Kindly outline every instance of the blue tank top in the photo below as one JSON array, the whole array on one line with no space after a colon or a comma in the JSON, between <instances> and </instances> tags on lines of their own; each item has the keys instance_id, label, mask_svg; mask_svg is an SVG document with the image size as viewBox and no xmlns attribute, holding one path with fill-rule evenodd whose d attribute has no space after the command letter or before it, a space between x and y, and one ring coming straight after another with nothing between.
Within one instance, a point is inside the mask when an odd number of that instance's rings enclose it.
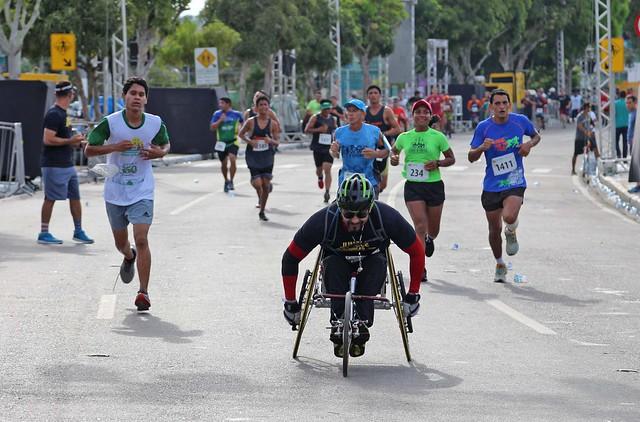
<instances>
[{"instance_id":1,"label":"blue tank top","mask_svg":"<svg viewBox=\"0 0 640 422\"><path fill-rule=\"evenodd\" d=\"M367 159L362 154L362 150L366 148L376 149L381 134L380 129L375 126L365 123L362 126L359 131L352 131L348 125L337 128L335 134L335 139L340 145L340 152L343 162L343 166L339 173L338 184L340 185L345 177L353 173L362 173L371 182L373 186L377 186L378 182L374 172L374 165L375 159Z\"/></svg>"}]
</instances>

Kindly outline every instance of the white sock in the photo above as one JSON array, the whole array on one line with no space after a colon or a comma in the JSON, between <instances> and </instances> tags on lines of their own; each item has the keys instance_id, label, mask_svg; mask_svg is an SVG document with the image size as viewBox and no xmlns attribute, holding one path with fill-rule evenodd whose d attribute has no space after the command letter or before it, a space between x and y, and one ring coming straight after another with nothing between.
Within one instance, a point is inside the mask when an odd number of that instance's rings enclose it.
<instances>
[{"instance_id":1,"label":"white sock","mask_svg":"<svg viewBox=\"0 0 640 422\"><path fill-rule=\"evenodd\" d=\"M514 232L518 226L519 222L517 219L514 223L510 224L505 224L506 227L509 231Z\"/></svg>"},{"instance_id":2,"label":"white sock","mask_svg":"<svg viewBox=\"0 0 640 422\"><path fill-rule=\"evenodd\" d=\"M497 257L496 262L497 264L506 265L502 257L498 258Z\"/></svg>"}]
</instances>

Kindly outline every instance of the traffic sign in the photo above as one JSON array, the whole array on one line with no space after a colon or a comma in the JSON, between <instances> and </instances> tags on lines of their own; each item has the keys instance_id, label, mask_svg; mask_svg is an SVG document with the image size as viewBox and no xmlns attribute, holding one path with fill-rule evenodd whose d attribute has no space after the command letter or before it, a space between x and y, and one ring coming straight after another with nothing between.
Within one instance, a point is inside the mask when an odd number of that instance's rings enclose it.
<instances>
[{"instance_id":1,"label":"traffic sign","mask_svg":"<svg viewBox=\"0 0 640 422\"><path fill-rule=\"evenodd\" d=\"M637 36L640 37L640 14L638 15L637 15L634 21L634 29Z\"/></svg>"},{"instance_id":2,"label":"traffic sign","mask_svg":"<svg viewBox=\"0 0 640 422\"><path fill-rule=\"evenodd\" d=\"M50 38L51 64L51 69L60 71L65 70L71 71L72 70L76 70L77 65L76 46L76 36L72 33L51 33Z\"/></svg>"},{"instance_id":3,"label":"traffic sign","mask_svg":"<svg viewBox=\"0 0 640 422\"><path fill-rule=\"evenodd\" d=\"M612 42L611 46L612 54L612 73L619 73L624 71L624 39L621 37L614 37L616 38L611 38ZM601 67L603 71L607 71L608 64L605 60L608 43L606 39L600 41L600 55Z\"/></svg>"},{"instance_id":4,"label":"traffic sign","mask_svg":"<svg viewBox=\"0 0 640 422\"><path fill-rule=\"evenodd\" d=\"M218 56L216 47L208 47L206 48L195 48L194 53L196 80L196 85L217 85L219 81Z\"/></svg>"}]
</instances>

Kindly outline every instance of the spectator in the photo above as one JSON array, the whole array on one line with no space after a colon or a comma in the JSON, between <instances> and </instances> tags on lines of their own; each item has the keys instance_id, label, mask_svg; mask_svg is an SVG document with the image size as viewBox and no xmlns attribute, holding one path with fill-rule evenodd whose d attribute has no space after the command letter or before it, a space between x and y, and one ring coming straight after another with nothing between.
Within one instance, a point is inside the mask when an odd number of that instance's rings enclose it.
<instances>
[{"instance_id":1,"label":"spectator","mask_svg":"<svg viewBox=\"0 0 640 422\"><path fill-rule=\"evenodd\" d=\"M402 132L406 132L409 127L409 121L404 108L400 103L400 99L397 97L393 97L392 110L401 128Z\"/></svg>"},{"instance_id":2,"label":"spectator","mask_svg":"<svg viewBox=\"0 0 640 422\"><path fill-rule=\"evenodd\" d=\"M482 101L477 98L476 94L472 94L471 99L468 100L466 106L471 118L473 129L475 129L479 122L482 105Z\"/></svg>"},{"instance_id":3,"label":"spectator","mask_svg":"<svg viewBox=\"0 0 640 422\"><path fill-rule=\"evenodd\" d=\"M637 109L637 97L630 95L626 97L626 106L629 113L628 124L628 130L627 137L631 153L631 161L628 181L637 183L633 188L629 189L629 193L640 193L640 148L636 146L634 147L633 143L635 130Z\"/></svg>"},{"instance_id":4,"label":"spectator","mask_svg":"<svg viewBox=\"0 0 640 422\"><path fill-rule=\"evenodd\" d=\"M627 158L628 143L627 138L629 115L626 104L626 92L622 90L618 92L618 98L614 101L615 113L615 138L616 154L617 158ZM622 150L621 150L619 141L622 137Z\"/></svg>"},{"instance_id":5,"label":"spectator","mask_svg":"<svg viewBox=\"0 0 640 422\"><path fill-rule=\"evenodd\" d=\"M581 109L582 105L582 97L577 90L574 90L572 95L570 96L571 112L571 122L574 122L577 116Z\"/></svg>"}]
</instances>

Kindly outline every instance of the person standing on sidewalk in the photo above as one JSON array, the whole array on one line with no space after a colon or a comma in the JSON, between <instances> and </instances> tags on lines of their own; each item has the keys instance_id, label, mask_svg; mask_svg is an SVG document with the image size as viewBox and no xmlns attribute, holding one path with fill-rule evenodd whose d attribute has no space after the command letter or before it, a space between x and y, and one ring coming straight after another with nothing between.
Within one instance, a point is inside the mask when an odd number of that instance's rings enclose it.
<instances>
[{"instance_id":1,"label":"person standing on sidewalk","mask_svg":"<svg viewBox=\"0 0 640 422\"><path fill-rule=\"evenodd\" d=\"M56 238L49 231L49 225L55 201L62 201L69 199L70 209L74 226L73 241L85 244L91 244L95 241L88 237L82 228L81 220L82 216L78 179L73 160L73 148L85 142L85 137L81 134L72 135L71 125L67 115L67 110L75 95L74 88L69 81L58 82L55 88L56 102L47 112L44 119L43 142L41 161L42 180L44 185L44 200L41 211L41 230L36 241L41 244L63 244L62 240Z\"/></svg>"},{"instance_id":2,"label":"person standing on sidewalk","mask_svg":"<svg viewBox=\"0 0 640 422\"><path fill-rule=\"evenodd\" d=\"M238 111L232 109L232 101L227 97L222 97L219 101L219 109L213 114L210 124L210 129L216 132L216 143L214 148L221 162L221 169L224 180L224 193L234 189L233 180L236 173L236 163L239 147L237 135L244 120L242 114Z\"/></svg>"},{"instance_id":3,"label":"person standing on sidewalk","mask_svg":"<svg viewBox=\"0 0 640 422\"><path fill-rule=\"evenodd\" d=\"M148 242L148 234L153 218L155 184L153 174L151 160L164 157L170 150L169 136L166 127L160 117L143 111L147 102L149 89L147 83L143 78L133 77L124 82L123 93L125 109L111 114L103 119L89 135L85 155L89 157L108 154L106 163L117 168L117 173L105 180L104 195L107 213L112 230L116 248L124 257L120 270L120 277L124 283L130 283L135 275L134 262L137 266L140 286L134 302L139 311L147 311L151 305L148 292L151 264L151 254ZM133 224L133 234L136 249L131 247L128 230L129 223Z\"/></svg>"},{"instance_id":4,"label":"person standing on sidewalk","mask_svg":"<svg viewBox=\"0 0 640 422\"><path fill-rule=\"evenodd\" d=\"M618 92L618 98L614 101L615 113L615 140L616 154L617 158L627 158L628 148L627 132L628 130L629 113L626 106L626 92L622 90ZM620 148L620 138L622 138L622 148Z\"/></svg>"},{"instance_id":5,"label":"person standing on sidewalk","mask_svg":"<svg viewBox=\"0 0 640 422\"><path fill-rule=\"evenodd\" d=\"M626 105L628 112L628 127L627 138L631 155L631 159L628 182L634 183L635 181L636 185L628 190L629 193L640 193L640 147L636 146L634 147L633 141L635 130L637 110L637 97L629 94L626 98Z\"/></svg>"},{"instance_id":6,"label":"person standing on sidewalk","mask_svg":"<svg viewBox=\"0 0 640 422\"><path fill-rule=\"evenodd\" d=\"M523 163L523 157L528 156L532 148L538 144L541 138L530 120L525 116L510 112L511 106L509 95L505 90L497 89L491 93L490 99L493 115L490 119L484 120L477 126L472 139L468 156L469 162L475 162L484 154L486 162L485 174L481 199L482 205L485 210L489 228L489 242L496 261L495 282L506 282L507 268L502 257L502 240L501 233L503 219L505 224L506 252L511 256L518 252L519 247L516 235L516 229L519 223L518 218L520 209L523 203L526 186ZM524 135L531 137L528 142L523 142Z\"/></svg>"}]
</instances>

